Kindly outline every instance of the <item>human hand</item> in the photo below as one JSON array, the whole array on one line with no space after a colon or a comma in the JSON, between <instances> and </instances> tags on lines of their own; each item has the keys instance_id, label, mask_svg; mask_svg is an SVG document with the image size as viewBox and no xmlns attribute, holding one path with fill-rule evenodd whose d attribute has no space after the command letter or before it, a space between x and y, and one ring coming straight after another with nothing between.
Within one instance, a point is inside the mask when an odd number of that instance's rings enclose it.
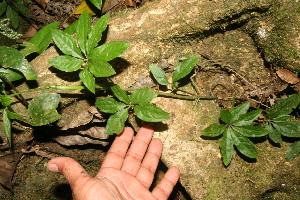
<instances>
[{"instance_id":1,"label":"human hand","mask_svg":"<svg viewBox=\"0 0 300 200\"><path fill-rule=\"evenodd\" d=\"M169 196L178 180L180 174L179 170L175 167L170 168L156 187L151 192L149 189L152 183L159 161L162 151L162 142L158 139L152 139L153 135L153 130L148 127L142 127L138 132L134 140L132 141L134 131L130 128L126 127L122 133L116 138L108 152L96 176L92 177L84 170L80 164L71 158L63 157L55 158L48 162L47 166L49 171L62 173L69 183L73 192L74 199L79 200L127 200L166 200Z\"/></svg>"}]
</instances>

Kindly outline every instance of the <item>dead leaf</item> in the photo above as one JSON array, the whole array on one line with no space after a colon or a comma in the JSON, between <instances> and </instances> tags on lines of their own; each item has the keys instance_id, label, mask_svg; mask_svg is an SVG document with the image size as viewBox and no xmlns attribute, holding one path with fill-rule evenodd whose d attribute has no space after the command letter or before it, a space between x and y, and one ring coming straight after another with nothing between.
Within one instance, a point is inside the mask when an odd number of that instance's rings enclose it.
<instances>
[{"instance_id":1,"label":"dead leaf","mask_svg":"<svg viewBox=\"0 0 300 200\"><path fill-rule=\"evenodd\" d=\"M12 189L12 180L15 170L16 167L22 155L22 153L10 153L12 154L2 155L0 158L0 184L4 186L5 188Z\"/></svg>"},{"instance_id":2,"label":"dead leaf","mask_svg":"<svg viewBox=\"0 0 300 200\"><path fill-rule=\"evenodd\" d=\"M63 145L68 146L80 145L91 144L100 144L104 146L108 145L109 141L106 140L109 138L109 135L105 134L105 127L92 127L86 130L80 131L76 134L72 133L68 133L65 135L60 136L53 138L55 141Z\"/></svg>"},{"instance_id":3,"label":"dead leaf","mask_svg":"<svg viewBox=\"0 0 300 200\"><path fill-rule=\"evenodd\" d=\"M280 79L281 79L286 82L291 84L295 84L299 82L300 81L298 77L292 72L286 69L278 69L276 72Z\"/></svg>"},{"instance_id":4,"label":"dead leaf","mask_svg":"<svg viewBox=\"0 0 300 200\"><path fill-rule=\"evenodd\" d=\"M82 2L78 7L72 14L74 15L75 14L81 14L85 11L89 14L96 15L92 9L91 11L91 9L88 5L85 0L82 1Z\"/></svg>"},{"instance_id":5,"label":"dead leaf","mask_svg":"<svg viewBox=\"0 0 300 200\"><path fill-rule=\"evenodd\" d=\"M298 93L300 93L300 82L299 82L293 86L294 90Z\"/></svg>"},{"instance_id":6,"label":"dead leaf","mask_svg":"<svg viewBox=\"0 0 300 200\"><path fill-rule=\"evenodd\" d=\"M48 4L50 0L36 0L36 2L42 6L44 8L45 8L47 4Z\"/></svg>"}]
</instances>

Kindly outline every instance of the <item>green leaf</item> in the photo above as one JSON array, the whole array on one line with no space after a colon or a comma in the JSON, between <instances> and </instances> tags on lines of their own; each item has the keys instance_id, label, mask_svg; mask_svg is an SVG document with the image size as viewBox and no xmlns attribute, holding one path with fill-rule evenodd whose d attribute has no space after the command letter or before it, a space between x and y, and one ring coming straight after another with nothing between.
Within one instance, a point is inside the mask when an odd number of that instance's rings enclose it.
<instances>
[{"instance_id":1,"label":"green leaf","mask_svg":"<svg viewBox=\"0 0 300 200\"><path fill-rule=\"evenodd\" d=\"M153 64L149 64L151 65L149 67L152 74L156 81L161 85L168 85L169 83L165 72L164 71L164 70L157 66Z\"/></svg>"},{"instance_id":2,"label":"green leaf","mask_svg":"<svg viewBox=\"0 0 300 200\"><path fill-rule=\"evenodd\" d=\"M19 20L19 16L17 12L12 8L8 5L6 10L6 14L7 18L9 18L10 21L12 26L13 26L13 28L17 29L19 26L20 21Z\"/></svg>"},{"instance_id":3,"label":"green leaf","mask_svg":"<svg viewBox=\"0 0 300 200\"><path fill-rule=\"evenodd\" d=\"M239 152L246 156L250 158L257 158L258 154L257 150L256 150L255 146L249 139L233 129L232 130L233 132L232 137L234 144L237 148Z\"/></svg>"},{"instance_id":4,"label":"green leaf","mask_svg":"<svg viewBox=\"0 0 300 200\"><path fill-rule=\"evenodd\" d=\"M219 135L223 134L226 128L227 127L223 124L213 123L202 131L201 130L201 134L204 136L213 137L221 136Z\"/></svg>"},{"instance_id":5,"label":"green leaf","mask_svg":"<svg viewBox=\"0 0 300 200\"><path fill-rule=\"evenodd\" d=\"M70 35L59 30L52 30L52 36L55 43L58 48L65 54L73 56L78 58L82 58L82 55L79 48L78 48L74 39Z\"/></svg>"},{"instance_id":6,"label":"green leaf","mask_svg":"<svg viewBox=\"0 0 300 200\"><path fill-rule=\"evenodd\" d=\"M287 137L300 137L300 122L296 121L285 121L280 122L273 122L272 124L274 128L278 130L281 134Z\"/></svg>"},{"instance_id":7,"label":"green leaf","mask_svg":"<svg viewBox=\"0 0 300 200\"><path fill-rule=\"evenodd\" d=\"M93 93L95 93L95 79L92 74L86 66L81 72L80 70L79 76L81 80L82 80L84 85Z\"/></svg>"},{"instance_id":8,"label":"green leaf","mask_svg":"<svg viewBox=\"0 0 300 200\"><path fill-rule=\"evenodd\" d=\"M274 143L280 144L282 141L281 135L279 131L273 128L271 124L268 123L265 127L266 130L268 131L269 137Z\"/></svg>"},{"instance_id":9,"label":"green leaf","mask_svg":"<svg viewBox=\"0 0 300 200\"><path fill-rule=\"evenodd\" d=\"M289 147L287 152L285 158L287 161L292 161L299 153L300 155L300 141L297 141L295 142Z\"/></svg>"},{"instance_id":10,"label":"green leaf","mask_svg":"<svg viewBox=\"0 0 300 200\"><path fill-rule=\"evenodd\" d=\"M5 12L7 8L7 2L5 0L1 2L0 3L0 16L2 16Z\"/></svg>"},{"instance_id":11,"label":"green leaf","mask_svg":"<svg viewBox=\"0 0 300 200\"><path fill-rule=\"evenodd\" d=\"M107 98L99 99L96 102L96 106L103 112L107 113L111 113L113 114L119 111L120 110L124 109L124 108L126 105L120 102L119 102L112 98L108 97Z\"/></svg>"},{"instance_id":12,"label":"green leaf","mask_svg":"<svg viewBox=\"0 0 300 200\"><path fill-rule=\"evenodd\" d=\"M233 118L229 121L232 122L233 122L239 119L242 115L246 114L246 113L248 110L250 106L250 102L246 102L242 104L233 108L229 111L231 113L232 117Z\"/></svg>"},{"instance_id":13,"label":"green leaf","mask_svg":"<svg viewBox=\"0 0 300 200\"><path fill-rule=\"evenodd\" d=\"M131 103L134 104L142 104L150 102L152 100L157 97L157 93L153 91L152 91L150 87L146 87L142 88L134 90L130 96Z\"/></svg>"},{"instance_id":14,"label":"green leaf","mask_svg":"<svg viewBox=\"0 0 300 200\"><path fill-rule=\"evenodd\" d=\"M60 95L55 93L44 93L37 96L30 101L28 108L29 117L30 117L29 123L33 126L40 126L44 125L49 124L57 120L61 117L56 110L58 106L60 99Z\"/></svg>"},{"instance_id":15,"label":"green leaf","mask_svg":"<svg viewBox=\"0 0 300 200\"><path fill-rule=\"evenodd\" d=\"M36 72L33 69L26 59L23 59L22 64L20 66L16 67L13 68L21 72L22 72L26 79L27 80L36 80L37 78Z\"/></svg>"},{"instance_id":16,"label":"green leaf","mask_svg":"<svg viewBox=\"0 0 300 200\"><path fill-rule=\"evenodd\" d=\"M172 81L175 82L176 82L181 79L188 75L193 69L197 63L200 57L199 55L194 55L186 59L179 63L179 64L176 68L172 75Z\"/></svg>"},{"instance_id":17,"label":"green leaf","mask_svg":"<svg viewBox=\"0 0 300 200\"><path fill-rule=\"evenodd\" d=\"M266 129L256 126L248 125L244 125L246 126L234 126L230 127L236 132L239 132L237 133L244 135L242 136L251 137L260 137L264 136L268 134L268 131Z\"/></svg>"},{"instance_id":18,"label":"green leaf","mask_svg":"<svg viewBox=\"0 0 300 200\"><path fill-rule=\"evenodd\" d=\"M30 14L28 9L24 4L22 0L13 0L15 1L11 1L11 2L15 8L18 8L18 12L19 12L24 15L28 15Z\"/></svg>"},{"instance_id":19,"label":"green leaf","mask_svg":"<svg viewBox=\"0 0 300 200\"><path fill-rule=\"evenodd\" d=\"M233 144L232 133L229 128L227 128L224 133L222 138L220 142L220 148L222 156L222 159L225 166L228 166L230 163L233 156L234 148Z\"/></svg>"},{"instance_id":20,"label":"green leaf","mask_svg":"<svg viewBox=\"0 0 300 200\"><path fill-rule=\"evenodd\" d=\"M20 67L22 65L23 59L23 55L17 50L16 49L4 46L0 46L0 65L1 65L6 68L13 68Z\"/></svg>"},{"instance_id":21,"label":"green leaf","mask_svg":"<svg viewBox=\"0 0 300 200\"><path fill-rule=\"evenodd\" d=\"M76 29L76 33L78 42L78 44L82 52L86 55L87 55L87 51L86 47L87 37L90 31L91 21L91 15L88 14L84 11L80 16L78 20L78 24Z\"/></svg>"},{"instance_id":22,"label":"green leaf","mask_svg":"<svg viewBox=\"0 0 300 200\"><path fill-rule=\"evenodd\" d=\"M88 33L87 45L86 43L87 50L87 54L89 54L92 49L97 46L99 41L100 41L102 37L102 33L107 27L108 14L104 14L100 19L96 21L91 30L89 34Z\"/></svg>"},{"instance_id":23,"label":"green leaf","mask_svg":"<svg viewBox=\"0 0 300 200\"><path fill-rule=\"evenodd\" d=\"M16 72L12 70L8 69L0 68L0 76L6 76L4 77L8 79L8 80L12 82L15 81L22 79L24 77L18 72ZM3 81L1 80L0 80L1 83Z\"/></svg>"},{"instance_id":24,"label":"green leaf","mask_svg":"<svg viewBox=\"0 0 300 200\"><path fill-rule=\"evenodd\" d=\"M288 121L295 118L293 117L295 116L289 115L280 115L274 118L273 119L272 121L274 122L283 121Z\"/></svg>"},{"instance_id":25,"label":"green leaf","mask_svg":"<svg viewBox=\"0 0 300 200\"><path fill-rule=\"evenodd\" d=\"M75 21L67 27L64 31L66 33L70 35L72 35L76 32L78 24L78 20Z\"/></svg>"},{"instance_id":26,"label":"green leaf","mask_svg":"<svg viewBox=\"0 0 300 200\"><path fill-rule=\"evenodd\" d=\"M111 135L115 133L115 134L119 134L123 131L125 124L126 121L128 117L128 108L119 111L110 117L107 122L106 129L105 133Z\"/></svg>"},{"instance_id":27,"label":"green leaf","mask_svg":"<svg viewBox=\"0 0 300 200\"><path fill-rule=\"evenodd\" d=\"M286 98L282 98L277 101L269 110L268 108L268 115L269 119L271 119L275 118L280 115L287 115L291 113L293 109L295 109L298 105L300 102L300 94L293 94Z\"/></svg>"},{"instance_id":28,"label":"green leaf","mask_svg":"<svg viewBox=\"0 0 300 200\"><path fill-rule=\"evenodd\" d=\"M1 104L5 107L9 106L13 101L10 97L2 95L1 96Z\"/></svg>"},{"instance_id":29,"label":"green leaf","mask_svg":"<svg viewBox=\"0 0 300 200\"><path fill-rule=\"evenodd\" d=\"M114 95L121 101L127 104L131 103L130 102L130 98L126 93L125 91L121 89L118 85L115 85L111 87L111 89Z\"/></svg>"},{"instance_id":30,"label":"green leaf","mask_svg":"<svg viewBox=\"0 0 300 200\"><path fill-rule=\"evenodd\" d=\"M169 113L168 113L164 111L160 108L152 104L150 104L146 103L146 104L134 106L134 111L137 117L144 121L149 122L159 122L170 119L169 118Z\"/></svg>"},{"instance_id":31,"label":"green leaf","mask_svg":"<svg viewBox=\"0 0 300 200\"><path fill-rule=\"evenodd\" d=\"M239 126L249 125L255 120L258 118L262 111L261 109L257 109L259 110L254 110L246 113L240 116L240 118L236 121L232 123L232 125Z\"/></svg>"},{"instance_id":32,"label":"green leaf","mask_svg":"<svg viewBox=\"0 0 300 200\"><path fill-rule=\"evenodd\" d=\"M12 143L11 128L11 123L9 118L8 115L7 111L8 111L7 108L3 109L3 124L6 136L11 147Z\"/></svg>"},{"instance_id":33,"label":"green leaf","mask_svg":"<svg viewBox=\"0 0 300 200\"><path fill-rule=\"evenodd\" d=\"M12 112L7 109L7 112L9 119L16 119L23 120L23 117L20 115L16 113Z\"/></svg>"},{"instance_id":34,"label":"green leaf","mask_svg":"<svg viewBox=\"0 0 300 200\"><path fill-rule=\"evenodd\" d=\"M231 121L233 117L229 111L224 109L222 109L220 113L220 118L222 121L226 123L230 123L230 121Z\"/></svg>"},{"instance_id":35,"label":"green leaf","mask_svg":"<svg viewBox=\"0 0 300 200\"><path fill-rule=\"evenodd\" d=\"M99 60L104 61L109 61L121 55L129 46L127 43L119 41L114 41L107 43L100 46L92 50L89 56L89 58L97 61Z\"/></svg>"},{"instance_id":36,"label":"green leaf","mask_svg":"<svg viewBox=\"0 0 300 200\"><path fill-rule=\"evenodd\" d=\"M88 67L92 74L96 77L108 77L113 75L116 74L116 73L113 67L106 61L99 61L89 60L88 63Z\"/></svg>"},{"instance_id":37,"label":"green leaf","mask_svg":"<svg viewBox=\"0 0 300 200\"><path fill-rule=\"evenodd\" d=\"M77 71L82 65L84 61L83 60L72 57L72 56L65 55L63 56L57 56L52 58L48 60L48 63L52 65L56 68L62 71L69 72Z\"/></svg>"},{"instance_id":38,"label":"green leaf","mask_svg":"<svg viewBox=\"0 0 300 200\"><path fill-rule=\"evenodd\" d=\"M89 0L94 6L100 10L102 9L102 0Z\"/></svg>"},{"instance_id":39,"label":"green leaf","mask_svg":"<svg viewBox=\"0 0 300 200\"><path fill-rule=\"evenodd\" d=\"M20 46L25 47L19 51L24 57L34 52L38 52L39 51L39 47L38 47L34 44L33 43L24 41ZM52 38L51 39L52 41Z\"/></svg>"},{"instance_id":40,"label":"green leaf","mask_svg":"<svg viewBox=\"0 0 300 200\"><path fill-rule=\"evenodd\" d=\"M36 33L29 41L31 43L38 47L38 51L37 51L39 54L43 52L49 45L52 40L52 30L56 30L59 26L60 24L59 22L56 22L49 24L45 26Z\"/></svg>"}]
</instances>

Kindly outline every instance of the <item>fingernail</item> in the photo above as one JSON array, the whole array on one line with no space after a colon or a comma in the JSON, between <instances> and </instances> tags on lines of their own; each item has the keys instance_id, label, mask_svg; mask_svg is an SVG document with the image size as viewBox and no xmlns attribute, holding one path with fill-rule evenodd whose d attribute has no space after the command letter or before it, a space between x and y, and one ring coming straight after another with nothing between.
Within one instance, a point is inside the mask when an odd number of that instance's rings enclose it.
<instances>
[{"instance_id":1,"label":"fingernail","mask_svg":"<svg viewBox=\"0 0 300 200\"><path fill-rule=\"evenodd\" d=\"M48 170L52 172L57 172L55 173L59 172L59 169L57 165L55 164L49 164L47 168L48 168Z\"/></svg>"}]
</instances>

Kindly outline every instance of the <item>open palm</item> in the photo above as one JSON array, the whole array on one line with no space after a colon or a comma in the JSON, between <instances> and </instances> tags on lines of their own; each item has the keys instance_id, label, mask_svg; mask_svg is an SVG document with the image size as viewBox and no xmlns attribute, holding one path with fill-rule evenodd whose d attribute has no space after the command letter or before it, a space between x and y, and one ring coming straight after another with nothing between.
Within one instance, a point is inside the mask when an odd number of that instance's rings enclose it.
<instances>
[{"instance_id":1,"label":"open palm","mask_svg":"<svg viewBox=\"0 0 300 200\"><path fill-rule=\"evenodd\" d=\"M52 159L48 164L48 169L53 172L59 172L63 174L70 184L72 189L74 198L77 200L95 200L100 199L104 200L117 199L152 200L156 199L163 200L168 198L179 178L179 170L175 167L170 168L157 186L150 193L149 188L152 183L154 176L162 151L162 142L158 139L152 139L153 135L153 130L148 127L142 127L137 134L132 143L132 140L134 133L131 128L125 128L124 130L115 140L107 154L96 176L92 177L86 173L84 169L74 159L63 157Z\"/></svg>"}]
</instances>

